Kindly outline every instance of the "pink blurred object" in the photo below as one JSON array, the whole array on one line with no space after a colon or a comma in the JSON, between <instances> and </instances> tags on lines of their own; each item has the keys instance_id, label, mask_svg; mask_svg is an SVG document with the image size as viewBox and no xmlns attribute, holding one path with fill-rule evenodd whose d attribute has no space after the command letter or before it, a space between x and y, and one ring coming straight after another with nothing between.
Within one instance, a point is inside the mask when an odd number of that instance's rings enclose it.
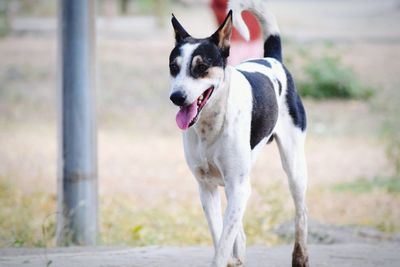
<instances>
[{"instance_id":1,"label":"pink blurred object","mask_svg":"<svg viewBox=\"0 0 400 267\"><path fill-rule=\"evenodd\" d=\"M236 40L231 41L230 55L228 59L229 64L233 65L237 65L245 60L252 58L258 58L262 57L263 53L263 43L261 38L259 38L255 40L251 40L250 42L242 41L234 41Z\"/></svg>"},{"instance_id":2,"label":"pink blurred object","mask_svg":"<svg viewBox=\"0 0 400 267\"><path fill-rule=\"evenodd\" d=\"M250 12L244 11L242 15L245 22L249 29L250 33L250 41L246 42L242 36L234 29L232 35L231 42L230 55L228 61L230 64L235 65L247 59L252 58L257 58L262 56L263 52L263 46L262 42L261 29L259 23L255 17ZM227 0L212 0L211 7L215 15L218 24L222 23L226 15L227 11Z\"/></svg>"}]
</instances>

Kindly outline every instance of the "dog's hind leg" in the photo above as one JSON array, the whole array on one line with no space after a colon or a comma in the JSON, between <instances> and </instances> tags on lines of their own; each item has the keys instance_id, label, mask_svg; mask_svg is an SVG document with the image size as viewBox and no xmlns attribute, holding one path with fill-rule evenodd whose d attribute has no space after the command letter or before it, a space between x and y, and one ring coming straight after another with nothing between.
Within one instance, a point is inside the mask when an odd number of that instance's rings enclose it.
<instances>
[{"instance_id":1,"label":"dog's hind leg","mask_svg":"<svg viewBox=\"0 0 400 267\"><path fill-rule=\"evenodd\" d=\"M292 258L292 267L309 267L307 248L307 211L305 197L307 185L307 175L306 162L304 152L305 132L287 121L288 125L276 133L276 139L280 153L283 167L288 176L290 189L295 205L295 243Z\"/></svg>"},{"instance_id":2,"label":"dog's hind leg","mask_svg":"<svg viewBox=\"0 0 400 267\"><path fill-rule=\"evenodd\" d=\"M221 204L219 191L218 186L199 181L199 189L200 197L202 205L208 224L213 241L215 252L216 252L218 244L221 234L223 225L222 221Z\"/></svg>"}]
</instances>

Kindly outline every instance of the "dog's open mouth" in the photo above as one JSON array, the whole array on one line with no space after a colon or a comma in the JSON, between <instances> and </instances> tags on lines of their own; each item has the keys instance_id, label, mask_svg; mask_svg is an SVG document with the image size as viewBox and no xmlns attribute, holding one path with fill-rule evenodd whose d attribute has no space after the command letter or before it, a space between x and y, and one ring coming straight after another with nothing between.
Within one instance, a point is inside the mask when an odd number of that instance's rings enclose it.
<instances>
[{"instance_id":1,"label":"dog's open mouth","mask_svg":"<svg viewBox=\"0 0 400 267\"><path fill-rule=\"evenodd\" d=\"M209 88L202 94L192 103L191 104L186 106L180 107L180 109L176 116L176 120L177 124L180 129L185 130L191 126L197 121L199 113L205 105L208 100L213 92L214 88L213 86Z\"/></svg>"}]
</instances>

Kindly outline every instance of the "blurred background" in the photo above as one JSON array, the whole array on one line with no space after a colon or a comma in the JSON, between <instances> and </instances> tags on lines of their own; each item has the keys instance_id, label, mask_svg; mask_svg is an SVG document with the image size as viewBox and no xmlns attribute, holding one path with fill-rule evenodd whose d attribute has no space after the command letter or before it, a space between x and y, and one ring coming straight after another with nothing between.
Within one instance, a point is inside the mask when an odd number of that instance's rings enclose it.
<instances>
[{"instance_id":1,"label":"blurred background","mask_svg":"<svg viewBox=\"0 0 400 267\"><path fill-rule=\"evenodd\" d=\"M284 61L294 75L308 114L308 137L306 147L309 175L308 203L310 222L310 242L329 243L353 240L399 240L400 222L400 91L400 1L394 0L314 0L270 0L270 7L279 22L284 44ZM99 244L156 245L162 244L191 245L199 244L212 245L198 196L197 186L184 160L180 131L175 122L176 107L169 102L169 83L168 56L175 42L169 20L172 11L192 36L207 37L218 28L209 1L175 0L97 0L97 81L96 96L98 139L98 169L100 200ZM58 94L57 0L0 0L0 247L39 246L54 246L56 218ZM272 245L291 241L293 206L276 146L274 142L266 147L252 171L253 192L245 216L245 225L249 244Z\"/></svg>"}]
</instances>

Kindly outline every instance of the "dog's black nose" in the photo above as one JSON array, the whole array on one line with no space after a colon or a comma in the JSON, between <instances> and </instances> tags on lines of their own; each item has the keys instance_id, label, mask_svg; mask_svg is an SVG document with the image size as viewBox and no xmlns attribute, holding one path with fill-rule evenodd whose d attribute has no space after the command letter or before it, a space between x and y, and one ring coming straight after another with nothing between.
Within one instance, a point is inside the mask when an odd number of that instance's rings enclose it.
<instances>
[{"instance_id":1,"label":"dog's black nose","mask_svg":"<svg viewBox=\"0 0 400 267\"><path fill-rule=\"evenodd\" d=\"M170 99L175 105L179 106L183 106L185 102L186 98L186 96L183 92L179 91L175 91L177 92L172 93L170 97Z\"/></svg>"}]
</instances>

